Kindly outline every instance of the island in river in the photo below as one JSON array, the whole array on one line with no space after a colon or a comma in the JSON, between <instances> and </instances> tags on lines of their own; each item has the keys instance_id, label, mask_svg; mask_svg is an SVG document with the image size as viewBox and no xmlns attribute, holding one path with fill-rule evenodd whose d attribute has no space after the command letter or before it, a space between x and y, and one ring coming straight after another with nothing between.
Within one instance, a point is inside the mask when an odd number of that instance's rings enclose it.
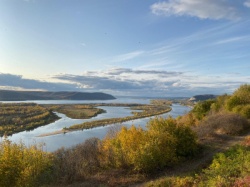
<instances>
[{"instance_id":1,"label":"island in river","mask_svg":"<svg viewBox=\"0 0 250 187\"><path fill-rule=\"evenodd\" d=\"M105 106L114 107L125 107L130 108L131 112L131 116L104 119L87 122L80 124L76 124L55 133L64 133L70 131L80 130L103 126L115 123L120 123L136 119L148 117L163 114L171 111L171 102L167 102L162 100L157 101L153 101L149 104L140 104L116 103L82 104L44 104L44 105L32 103L0 103L0 121L2 122L0 125L0 135L3 136L4 134L9 135L15 134L15 133L27 130L31 130L40 126L46 125L58 119L54 112L62 113L71 118L76 119L88 119L98 115L107 112L99 107Z\"/></svg>"}]
</instances>

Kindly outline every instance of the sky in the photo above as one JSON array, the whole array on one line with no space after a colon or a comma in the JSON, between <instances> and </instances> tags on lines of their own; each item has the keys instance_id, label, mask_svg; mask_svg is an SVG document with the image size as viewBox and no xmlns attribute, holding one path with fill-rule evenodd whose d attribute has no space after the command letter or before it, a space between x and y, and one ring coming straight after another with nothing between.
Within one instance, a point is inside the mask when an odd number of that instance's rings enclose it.
<instances>
[{"instance_id":1,"label":"sky","mask_svg":"<svg viewBox=\"0 0 250 187\"><path fill-rule=\"evenodd\" d=\"M144 1L124 0L0 0L0 89L17 90L66 91L103 92L118 96L178 97L189 97L199 94L230 94L242 84L249 84L250 80L250 0L168 0L156 1L150 0Z\"/></svg>"}]
</instances>

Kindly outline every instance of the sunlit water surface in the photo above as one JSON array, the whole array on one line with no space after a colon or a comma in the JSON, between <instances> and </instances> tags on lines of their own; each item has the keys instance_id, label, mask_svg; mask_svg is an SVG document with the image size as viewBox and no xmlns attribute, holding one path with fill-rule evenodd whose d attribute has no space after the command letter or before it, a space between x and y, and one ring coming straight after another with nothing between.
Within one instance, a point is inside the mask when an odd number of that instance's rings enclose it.
<instances>
[{"instance_id":1,"label":"sunlit water surface","mask_svg":"<svg viewBox=\"0 0 250 187\"><path fill-rule=\"evenodd\" d=\"M54 151L62 147L70 147L77 144L84 142L88 138L96 137L101 139L104 138L109 129L115 126L121 127L122 126L126 126L128 127L132 125L139 126L146 129L146 123L153 117L138 119L122 123L116 124L84 130L76 131L64 134L59 134L50 136L38 137L39 135L49 133L60 130L65 127L68 127L75 124L79 124L88 121L110 118L123 117L132 115L130 109L126 107L116 107L102 106L98 108L101 108L107 111L107 112L99 115L90 119L73 119L69 118L63 114L57 113L57 115L61 118L55 122L48 125L37 128L31 131L26 131L18 133L8 137L10 141L17 142L23 141L22 142L27 145L31 145L35 143L41 143L45 145L43 150L50 151ZM33 102L40 104L75 104L98 103L132 103L149 104L151 99L129 98L120 98L120 99L104 101L55 101L28 101ZM170 116L175 117L187 113L190 109L189 107L183 106L177 104L173 104L171 112L159 116L166 117Z\"/></svg>"}]
</instances>

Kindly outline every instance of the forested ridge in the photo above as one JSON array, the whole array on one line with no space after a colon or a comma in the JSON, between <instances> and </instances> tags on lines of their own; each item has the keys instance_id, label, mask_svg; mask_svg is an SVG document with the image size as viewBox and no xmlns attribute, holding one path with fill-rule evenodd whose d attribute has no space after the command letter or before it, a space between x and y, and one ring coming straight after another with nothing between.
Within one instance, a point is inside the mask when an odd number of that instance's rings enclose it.
<instances>
[{"instance_id":1,"label":"forested ridge","mask_svg":"<svg viewBox=\"0 0 250 187\"><path fill-rule=\"evenodd\" d=\"M4 90L0 90L0 101L17 101L36 100L106 100L115 99L115 97L109 94L104 93L100 92L95 92L91 93L85 92L58 92L38 91L16 91Z\"/></svg>"}]
</instances>

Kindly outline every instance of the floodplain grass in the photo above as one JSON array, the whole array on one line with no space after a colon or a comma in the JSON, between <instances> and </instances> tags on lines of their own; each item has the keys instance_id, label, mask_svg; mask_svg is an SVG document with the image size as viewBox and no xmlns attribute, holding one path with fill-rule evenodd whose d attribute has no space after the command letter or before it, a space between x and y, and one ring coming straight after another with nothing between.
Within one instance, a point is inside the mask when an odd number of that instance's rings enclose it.
<instances>
[{"instance_id":1,"label":"floodplain grass","mask_svg":"<svg viewBox=\"0 0 250 187\"><path fill-rule=\"evenodd\" d=\"M32 130L40 126L46 125L55 121L60 118L58 116L54 114L51 110L49 110L44 107L34 103L0 103L0 136L7 135L12 135L12 134L27 130Z\"/></svg>"},{"instance_id":2,"label":"floodplain grass","mask_svg":"<svg viewBox=\"0 0 250 187\"><path fill-rule=\"evenodd\" d=\"M79 124L73 125L68 128L67 128L63 130L68 130L70 131L87 129L96 127L100 126L104 126L112 124L120 123L137 119L143 118L160 115L171 111L171 107L169 106L169 102L168 104L154 105L153 104L145 105L131 106L131 110L141 110L141 112L132 112L133 114L133 116L129 116L120 118L113 118L98 120L93 121L89 122L85 122L81 124ZM167 101L163 100L159 102L158 103L166 102Z\"/></svg>"},{"instance_id":3,"label":"floodplain grass","mask_svg":"<svg viewBox=\"0 0 250 187\"><path fill-rule=\"evenodd\" d=\"M66 105L63 104L59 105L42 105L45 107L51 110L61 113L65 114L68 117L75 119L88 119L97 116L98 114L105 113L106 111L102 109L98 108L91 104L88 105L84 104L70 104Z\"/></svg>"}]
</instances>

